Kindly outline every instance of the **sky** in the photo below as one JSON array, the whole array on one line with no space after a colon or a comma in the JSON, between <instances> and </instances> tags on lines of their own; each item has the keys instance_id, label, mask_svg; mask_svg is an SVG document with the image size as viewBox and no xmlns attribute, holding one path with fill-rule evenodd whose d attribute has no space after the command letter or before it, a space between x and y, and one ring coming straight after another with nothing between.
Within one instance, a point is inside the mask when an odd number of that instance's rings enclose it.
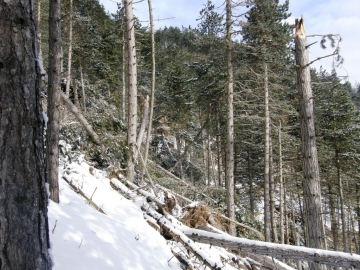
<instances>
[{"instance_id":1,"label":"sky","mask_svg":"<svg viewBox=\"0 0 360 270\"><path fill-rule=\"evenodd\" d=\"M292 14L288 21L294 24L295 18L299 18L303 15L305 19L305 24L307 35L317 35L340 34L342 40L340 44L340 53L344 60L344 64L336 68L337 76L341 76L342 80L351 82L353 86L360 81L360 68L357 67L360 60L360 48L358 48L360 41L360 9L359 0L290 0L290 11ZM155 22L155 28L161 28L172 25L172 26L185 27L189 26L196 27L198 23L196 20L199 16L199 12L204 6L207 0L152 0L153 12L154 19L160 19ZM308 43L318 42L310 47L310 61L315 59L333 53L329 43L327 41L328 49L324 50L320 47L320 37L308 38ZM143 1L135 1L134 8L134 15L141 20L143 25L148 24L149 13L147 0ZM322 66L326 71L331 72L333 65L333 58L331 57L315 62L312 66L318 69ZM116 9L116 2L113 0L99 0L110 13L115 13ZM212 0L217 8L219 13L224 13L224 0ZM246 12L245 6L243 11Z\"/></svg>"}]
</instances>

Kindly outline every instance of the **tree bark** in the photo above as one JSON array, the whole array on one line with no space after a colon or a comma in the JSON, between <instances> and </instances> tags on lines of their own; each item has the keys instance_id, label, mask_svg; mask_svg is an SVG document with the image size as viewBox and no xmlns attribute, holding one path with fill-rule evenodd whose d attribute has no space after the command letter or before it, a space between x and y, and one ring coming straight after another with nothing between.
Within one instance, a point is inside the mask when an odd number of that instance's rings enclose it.
<instances>
[{"instance_id":1,"label":"tree bark","mask_svg":"<svg viewBox=\"0 0 360 270\"><path fill-rule=\"evenodd\" d=\"M86 98L85 89L83 75L82 65L80 62L80 78L81 82L82 94L82 103L83 111L86 112Z\"/></svg>"},{"instance_id":2,"label":"tree bark","mask_svg":"<svg viewBox=\"0 0 360 270\"><path fill-rule=\"evenodd\" d=\"M128 44L128 79L129 83L128 104L128 130L127 134L128 146L131 152L131 155L128 160L128 179L133 182L135 173L135 167L133 158L137 150L136 147L136 141L137 119L137 72L135 34L135 21L133 15L133 11L132 0L124 0L125 11L126 15L126 25Z\"/></svg>"},{"instance_id":3,"label":"tree bark","mask_svg":"<svg viewBox=\"0 0 360 270\"><path fill-rule=\"evenodd\" d=\"M274 178L273 161L273 156L272 141L270 136L270 161L269 165L270 169L270 211L271 224L271 228L272 240L274 243L278 242L278 238L276 221L275 208L275 182Z\"/></svg>"},{"instance_id":4,"label":"tree bark","mask_svg":"<svg viewBox=\"0 0 360 270\"><path fill-rule=\"evenodd\" d=\"M144 102L143 113L140 129L138 134L136 143L138 148L141 149L141 145L143 140L143 138L145 131L146 126L148 121L149 111L149 96L147 95ZM134 159L137 160L138 152L137 150L134 155Z\"/></svg>"},{"instance_id":5,"label":"tree bark","mask_svg":"<svg viewBox=\"0 0 360 270\"><path fill-rule=\"evenodd\" d=\"M38 49L39 59L42 63L43 62L42 55L41 38L41 3L42 0L38 0L37 2L36 17L36 25L37 31ZM44 75L46 74L42 74L40 75Z\"/></svg>"},{"instance_id":6,"label":"tree bark","mask_svg":"<svg viewBox=\"0 0 360 270\"><path fill-rule=\"evenodd\" d=\"M337 174L338 185L339 191L340 206L341 214L342 236L343 234L343 251L345 252L349 252L348 234L347 229L346 214L344 198L343 191L343 186L341 174L340 164L337 146L335 146L335 159Z\"/></svg>"},{"instance_id":7,"label":"tree bark","mask_svg":"<svg viewBox=\"0 0 360 270\"><path fill-rule=\"evenodd\" d=\"M154 30L154 26L152 10L152 4L151 0L148 0L149 13L150 21L151 46L152 60L152 70L151 89L150 108L150 112L148 126L146 141L144 158L145 166L147 165L148 155L151 136L152 130L153 112L154 108L155 94L156 64L155 53L155 43Z\"/></svg>"},{"instance_id":8,"label":"tree bark","mask_svg":"<svg viewBox=\"0 0 360 270\"><path fill-rule=\"evenodd\" d=\"M61 6L60 1L50 0L49 3L49 57L48 80L48 92L47 109L48 119L46 137L46 155L47 157L46 162L47 181L50 186L50 197L54 202L59 203L59 185L58 181L59 153L58 146L59 142L60 118L60 103L61 81L61 64L62 60L61 47Z\"/></svg>"},{"instance_id":9,"label":"tree bark","mask_svg":"<svg viewBox=\"0 0 360 270\"><path fill-rule=\"evenodd\" d=\"M228 217L234 220L236 219L235 215L234 196L234 130L233 101L233 85L234 81L233 76L232 53L232 39L231 35L232 25L232 11L231 7L232 1L230 0L226 0L226 40L227 62L227 128L226 151L226 196ZM234 222L229 222L229 234L235 236L236 234L236 228Z\"/></svg>"},{"instance_id":10,"label":"tree bark","mask_svg":"<svg viewBox=\"0 0 360 270\"><path fill-rule=\"evenodd\" d=\"M73 79L73 85L74 101L74 105L78 108L80 109L80 105L78 95L78 90L76 80L74 76Z\"/></svg>"},{"instance_id":11,"label":"tree bark","mask_svg":"<svg viewBox=\"0 0 360 270\"><path fill-rule=\"evenodd\" d=\"M264 149L264 223L265 237L265 241L271 242L271 223L270 200L270 119L269 110L268 75L268 66L265 62L263 63L264 67L264 117L265 122L264 129L264 144L265 142Z\"/></svg>"},{"instance_id":12,"label":"tree bark","mask_svg":"<svg viewBox=\"0 0 360 270\"><path fill-rule=\"evenodd\" d=\"M296 19L295 48L296 63L300 108L300 120L303 162L303 187L304 211L307 234L307 246L315 248L324 248L324 243L322 210L321 193L319 171L314 121L313 102L308 51L307 39L305 30L304 19ZM320 269L320 265L311 264L309 269Z\"/></svg>"},{"instance_id":13,"label":"tree bark","mask_svg":"<svg viewBox=\"0 0 360 270\"><path fill-rule=\"evenodd\" d=\"M125 103L126 93L126 75L125 77L126 69L126 64L125 45L125 36L126 27L124 27L125 29L123 29L122 38L123 43L122 44L122 119L123 123L126 123L126 107Z\"/></svg>"},{"instance_id":14,"label":"tree bark","mask_svg":"<svg viewBox=\"0 0 360 270\"><path fill-rule=\"evenodd\" d=\"M223 187L223 168L222 147L220 129L220 124L219 113L219 109L218 107L217 116L217 137L216 135L217 141L217 158L218 176L218 183L219 187Z\"/></svg>"},{"instance_id":15,"label":"tree bark","mask_svg":"<svg viewBox=\"0 0 360 270\"><path fill-rule=\"evenodd\" d=\"M339 236L338 225L335 208L336 203L335 202L335 197L336 195L331 182L329 180L328 184L329 194L329 202L330 214L331 226L331 230L333 238L333 243L334 249L335 251L339 250Z\"/></svg>"},{"instance_id":16,"label":"tree bark","mask_svg":"<svg viewBox=\"0 0 360 270\"><path fill-rule=\"evenodd\" d=\"M210 187L211 183L211 141L210 132L208 128L207 133L207 172L208 184Z\"/></svg>"},{"instance_id":17,"label":"tree bark","mask_svg":"<svg viewBox=\"0 0 360 270\"><path fill-rule=\"evenodd\" d=\"M67 68L66 87L66 97L69 97L70 93L71 76L72 58L72 0L70 0L69 5L69 29L68 52L68 59Z\"/></svg>"},{"instance_id":18,"label":"tree bark","mask_svg":"<svg viewBox=\"0 0 360 270\"><path fill-rule=\"evenodd\" d=\"M33 6L33 1L0 1L0 31L1 35L0 42L0 269L5 270L31 270L35 269L44 270L51 270L52 264L48 251L49 247L48 220L47 213L48 197L46 191L45 182L44 145L44 121L41 100L41 74L43 69L38 50L37 37Z\"/></svg>"},{"instance_id":19,"label":"tree bark","mask_svg":"<svg viewBox=\"0 0 360 270\"><path fill-rule=\"evenodd\" d=\"M283 244L285 243L284 238L284 201L286 201L284 195L284 191L283 174L282 155L282 140L281 127L282 129L281 121L279 121L278 139L279 141L279 181L280 199L280 203L279 201L280 207L279 206L280 212L280 221L279 219L280 225L280 243Z\"/></svg>"},{"instance_id":20,"label":"tree bark","mask_svg":"<svg viewBox=\"0 0 360 270\"><path fill-rule=\"evenodd\" d=\"M177 151L179 159L181 156L181 148L182 150L181 139L179 133L176 136ZM180 162L178 164L178 168L180 173L180 177L183 181L184 179L184 173L182 165L182 162Z\"/></svg>"},{"instance_id":21,"label":"tree bark","mask_svg":"<svg viewBox=\"0 0 360 270\"><path fill-rule=\"evenodd\" d=\"M253 174L251 158L251 151L249 148L247 151L247 159L248 171L249 181L248 179L249 185L249 192L250 208L251 216L254 221L255 217L255 198L254 189L253 178Z\"/></svg>"}]
</instances>

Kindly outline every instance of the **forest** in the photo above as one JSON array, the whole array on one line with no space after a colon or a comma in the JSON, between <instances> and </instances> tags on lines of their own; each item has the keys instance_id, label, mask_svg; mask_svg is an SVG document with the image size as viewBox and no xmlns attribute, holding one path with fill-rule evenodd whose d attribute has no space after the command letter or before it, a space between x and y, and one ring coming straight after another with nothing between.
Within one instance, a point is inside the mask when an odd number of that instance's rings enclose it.
<instances>
[{"instance_id":1,"label":"forest","mask_svg":"<svg viewBox=\"0 0 360 270\"><path fill-rule=\"evenodd\" d=\"M320 35L317 44L307 44L304 22L307 18L299 18L294 25L285 21L290 17L289 0L280 5L278 0L260 0L226 1L223 14L208 0L199 12L197 27L170 27L154 30L149 0L149 23L144 24L137 19L132 1L126 0L119 4L116 13L107 13L97 0L72 1L36 0L34 6L38 60L42 79L37 84L45 117L45 164L41 165L50 186L50 199L59 203L59 189L58 180L59 154L71 162L81 156L95 168L111 175L122 174L139 189L145 185L151 190L158 184L185 200L198 201L227 217L222 222L225 231L232 236L275 243L360 254L360 85L354 85L339 78L335 67L343 61L340 53L341 37L335 34ZM331 47L334 70L314 69L305 54L311 46ZM5 95L2 89L0 113L5 117ZM326 269L320 264L310 262L307 269ZM246 7L246 13L237 14L236 6ZM332 265L328 269L351 269ZM5 142L5 135L1 134L0 138ZM0 78L1 88L5 80Z\"/></svg>"}]
</instances>

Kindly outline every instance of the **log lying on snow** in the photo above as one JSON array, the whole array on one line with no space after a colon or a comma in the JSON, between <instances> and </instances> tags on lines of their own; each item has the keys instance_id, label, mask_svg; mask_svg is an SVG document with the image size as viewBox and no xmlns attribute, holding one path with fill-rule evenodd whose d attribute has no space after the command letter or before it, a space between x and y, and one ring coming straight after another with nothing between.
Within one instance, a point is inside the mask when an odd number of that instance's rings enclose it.
<instances>
[{"instance_id":1,"label":"log lying on snow","mask_svg":"<svg viewBox=\"0 0 360 270\"><path fill-rule=\"evenodd\" d=\"M79 194L88 201L90 205L92 205L95 209L101 213L106 215L106 214L92 199L87 197L81 190L82 189L77 188L72 182L72 181L68 179L66 175L62 175L64 176L62 177L70 186L75 192Z\"/></svg>"},{"instance_id":2,"label":"log lying on snow","mask_svg":"<svg viewBox=\"0 0 360 270\"><path fill-rule=\"evenodd\" d=\"M212 270L218 270L223 269L224 265L221 261L217 261L212 258L198 246L195 242L191 240L183 233L179 230L175 228L174 224L163 216L150 207L143 206L141 209L156 220L160 227L165 228L169 234L173 235L173 239L181 243L186 249L190 251L201 261Z\"/></svg>"},{"instance_id":3,"label":"log lying on snow","mask_svg":"<svg viewBox=\"0 0 360 270\"><path fill-rule=\"evenodd\" d=\"M211 269L220 269L225 265L220 261L215 261L205 252L201 251L201 248L194 242L181 232L184 227L182 224L175 224L152 208L149 204L145 204L142 208L144 212L144 218L154 229L172 237L174 240L179 242L196 257ZM139 193L142 196L151 201L157 201L157 206L163 208L167 207L153 195L145 191L123 178L119 174L119 179L111 179L110 184L113 188L124 194L127 198L132 199L136 197L135 192ZM228 256L228 259L235 263L240 267L251 269L242 262L235 255L231 254L233 256ZM180 258L178 258L179 254L174 255L177 259L186 265L191 269L191 262L188 260L184 261ZM267 265L276 265L277 269L282 270L289 269L289 267L285 268L276 263L270 263ZM272 258L265 258L270 262ZM166 212L162 208L160 212Z\"/></svg>"},{"instance_id":4,"label":"log lying on snow","mask_svg":"<svg viewBox=\"0 0 360 270\"><path fill-rule=\"evenodd\" d=\"M270 243L246 239L244 238L239 238L227 235L221 235L217 234L194 229L188 229L184 227L181 231L192 240L198 242L231 249L232 250L238 250L244 252L265 255L280 258L287 258L297 260L303 260L340 267L353 267L360 270L360 255L351 254L342 252L329 251L325 250L302 247L280 244Z\"/></svg>"},{"instance_id":5,"label":"log lying on snow","mask_svg":"<svg viewBox=\"0 0 360 270\"><path fill-rule=\"evenodd\" d=\"M161 211L163 213L164 213L163 208L164 210L165 204L155 196L152 194L144 190L126 179L126 178L119 174L117 180L118 180L125 184L127 187L132 189L146 198L146 199L151 201L155 203ZM111 182L114 184L117 182Z\"/></svg>"}]
</instances>

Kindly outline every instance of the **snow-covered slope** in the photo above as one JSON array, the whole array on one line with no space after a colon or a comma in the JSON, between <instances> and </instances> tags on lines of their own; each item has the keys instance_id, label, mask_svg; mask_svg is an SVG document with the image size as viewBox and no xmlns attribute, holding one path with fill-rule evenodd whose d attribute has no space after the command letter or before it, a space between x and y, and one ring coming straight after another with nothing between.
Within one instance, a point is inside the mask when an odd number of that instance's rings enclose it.
<instances>
[{"instance_id":1,"label":"snow-covered slope","mask_svg":"<svg viewBox=\"0 0 360 270\"><path fill-rule=\"evenodd\" d=\"M89 171L89 165L82 161L69 164L64 168L60 168L60 203L56 204L51 201L49 207L49 226L54 266L53 270L94 270L98 269L139 270L181 269L179 263L173 256L170 249L170 244L152 228L146 222L138 205L126 199L110 187L109 181L101 171L94 169L92 175ZM74 192L62 178L63 173L67 175L74 185L78 187L102 209L107 215L99 213L80 196Z\"/></svg>"}]
</instances>

